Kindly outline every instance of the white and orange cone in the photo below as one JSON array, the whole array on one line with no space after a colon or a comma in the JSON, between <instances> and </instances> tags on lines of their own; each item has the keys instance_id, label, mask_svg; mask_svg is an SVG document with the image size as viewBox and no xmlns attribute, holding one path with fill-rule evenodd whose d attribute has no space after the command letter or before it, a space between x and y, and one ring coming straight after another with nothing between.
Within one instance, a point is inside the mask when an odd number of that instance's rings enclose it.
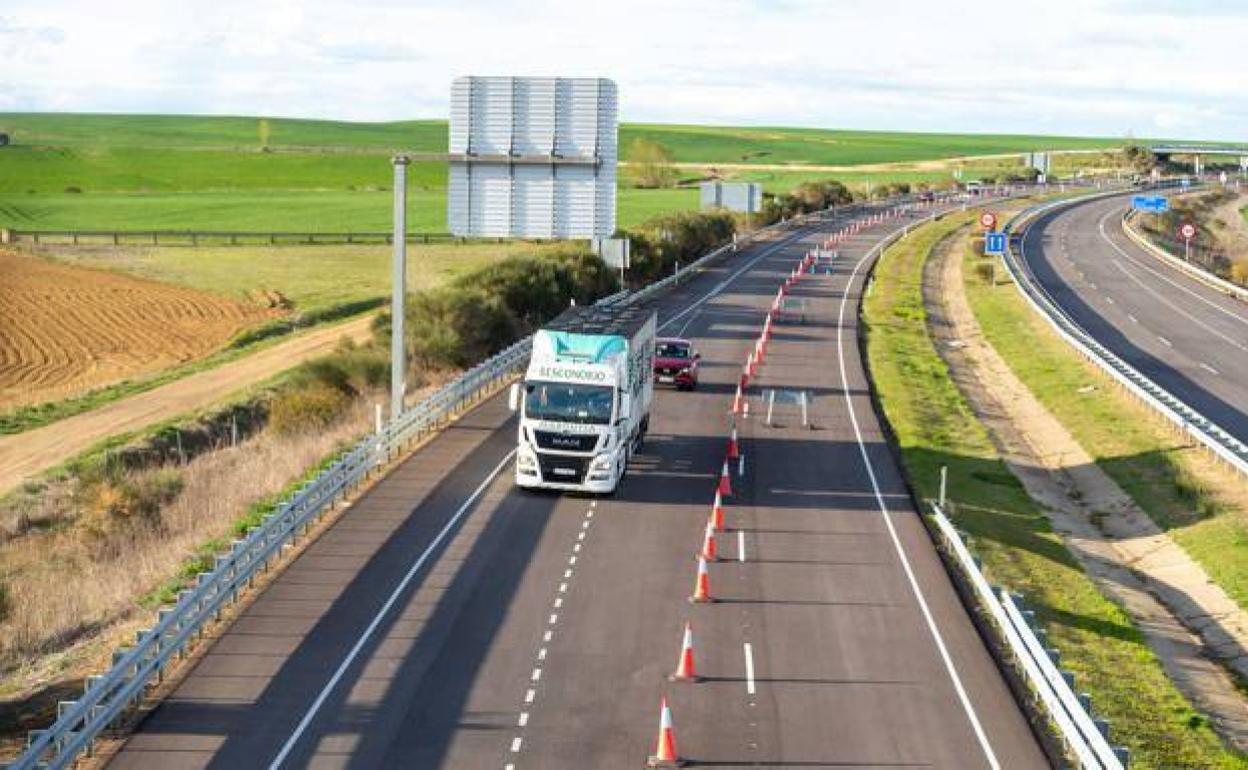
<instances>
[{"instance_id":1,"label":"white and orange cone","mask_svg":"<svg viewBox=\"0 0 1248 770\"><path fill-rule=\"evenodd\" d=\"M695 584L695 592L689 597L689 601L695 603L708 603L713 601L710 593L709 584L709 572L706 559L700 556L698 560L698 569Z\"/></svg>"},{"instance_id":2,"label":"white and orange cone","mask_svg":"<svg viewBox=\"0 0 1248 770\"><path fill-rule=\"evenodd\" d=\"M732 490L728 462L726 458L723 464L718 486L717 493L723 497L732 496Z\"/></svg>"},{"instance_id":3,"label":"white and orange cone","mask_svg":"<svg viewBox=\"0 0 1248 770\"><path fill-rule=\"evenodd\" d=\"M721 494L717 491L715 495L710 518L715 531L724 531L724 514L722 498Z\"/></svg>"},{"instance_id":4,"label":"white and orange cone","mask_svg":"<svg viewBox=\"0 0 1248 770\"><path fill-rule=\"evenodd\" d=\"M731 413L735 415L741 413L743 396L740 384L738 384L732 404Z\"/></svg>"},{"instance_id":5,"label":"white and orange cone","mask_svg":"<svg viewBox=\"0 0 1248 770\"><path fill-rule=\"evenodd\" d=\"M659 732L656 744L655 753L648 758L646 766L659 768L668 767L680 767L684 764L679 758L676 752L672 713L665 696L661 701L661 714Z\"/></svg>"},{"instance_id":6,"label":"white and orange cone","mask_svg":"<svg viewBox=\"0 0 1248 770\"><path fill-rule=\"evenodd\" d=\"M697 676L695 668L693 645L693 636L690 623L686 622L683 635L681 652L676 669L673 674L668 677L670 681L696 682L701 681L701 677Z\"/></svg>"},{"instance_id":7,"label":"white and orange cone","mask_svg":"<svg viewBox=\"0 0 1248 770\"><path fill-rule=\"evenodd\" d=\"M735 460L739 458L740 454L738 436L738 432L736 426L734 425L731 431L728 446L727 458L731 460Z\"/></svg>"},{"instance_id":8,"label":"white and orange cone","mask_svg":"<svg viewBox=\"0 0 1248 770\"><path fill-rule=\"evenodd\" d=\"M717 561L717 547L714 535L715 533L715 523L713 518L708 519L704 533L704 539L699 558L704 559L709 562L713 561Z\"/></svg>"}]
</instances>

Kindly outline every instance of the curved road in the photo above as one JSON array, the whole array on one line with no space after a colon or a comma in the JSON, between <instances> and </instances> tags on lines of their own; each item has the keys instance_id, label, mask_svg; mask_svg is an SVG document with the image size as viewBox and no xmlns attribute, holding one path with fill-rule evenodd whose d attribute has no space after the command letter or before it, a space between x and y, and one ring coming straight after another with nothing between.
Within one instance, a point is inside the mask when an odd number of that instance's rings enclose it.
<instances>
[{"instance_id":1,"label":"curved road","mask_svg":"<svg viewBox=\"0 0 1248 770\"><path fill-rule=\"evenodd\" d=\"M709 569L714 604L690 605L697 551L723 454L733 385L775 290L797 258L834 224L745 250L656 301L662 332L693 338L703 354L703 381L696 393L658 392L650 439L615 497L597 499L519 492L510 478L516 426L500 395L467 415L374 486L258 596L113 758L112 768L640 768L654 745L660 695L672 700L678 749L693 765L714 767L1047 768L1030 728L963 607L906 492L871 406L857 342L857 312L867 266L862 256L895 222L865 231L846 247L831 273L804 279L796 292L807 300L807 320L778 326L759 385L814 393L813 429L802 428L795 405L779 403L772 428L749 419L741 436L747 461L727 510L728 532L718 538L721 560ZM700 684L669 684L685 620L694 624Z\"/></svg>"},{"instance_id":2,"label":"curved road","mask_svg":"<svg viewBox=\"0 0 1248 770\"><path fill-rule=\"evenodd\" d=\"M1100 343L1240 440L1248 443L1248 304L1225 295L1173 269L1126 237L1120 221L1129 204L1129 196L1115 196L1061 208L1038 219L1024 233L1021 253L1033 274L1061 308Z\"/></svg>"}]
</instances>

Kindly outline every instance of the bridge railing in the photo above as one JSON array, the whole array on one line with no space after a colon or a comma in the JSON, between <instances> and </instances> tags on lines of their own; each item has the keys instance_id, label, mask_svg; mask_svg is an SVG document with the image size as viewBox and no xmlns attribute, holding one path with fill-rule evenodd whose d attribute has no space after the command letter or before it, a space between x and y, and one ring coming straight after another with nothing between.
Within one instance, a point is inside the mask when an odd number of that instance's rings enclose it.
<instances>
[{"instance_id":1,"label":"bridge railing","mask_svg":"<svg viewBox=\"0 0 1248 770\"><path fill-rule=\"evenodd\" d=\"M1114 194L1101 193L1095 195L1043 204L1025 210L1005 225L1004 230L1009 235L1008 246L1003 258L1016 286L1030 305L1048 321L1058 334L1086 358L1107 373L1131 393L1154 409L1181 431L1191 436L1240 473L1248 477L1248 446L1194 408L1156 383L1096 340L1059 306L1031 272L1027 262L1015 251L1024 249L1024 238L1016 236L1019 230L1044 215L1065 206Z\"/></svg>"},{"instance_id":2,"label":"bridge railing","mask_svg":"<svg viewBox=\"0 0 1248 770\"><path fill-rule=\"evenodd\" d=\"M145 694L164 679L165 673L187 654L213 620L218 620L262 574L270 569L334 507L392 459L523 374L531 347L531 338L523 339L469 370L359 442L273 510L264 520L215 558L214 569L199 574L190 588L180 591L174 605L159 609L154 626L136 633L133 644L115 651L111 668L102 675L88 677L78 700L59 702L55 722L48 728L29 732L26 749L8 770L38 770L69 767L80 756L89 755L97 738L142 701ZM646 301L750 241L766 235L790 231L821 220L826 212L817 212L754 231L736 242L714 250L674 274L635 293L622 292L599 301L604 304L630 305ZM839 211L899 205L904 199L891 199L862 205L852 204Z\"/></svg>"}]
</instances>

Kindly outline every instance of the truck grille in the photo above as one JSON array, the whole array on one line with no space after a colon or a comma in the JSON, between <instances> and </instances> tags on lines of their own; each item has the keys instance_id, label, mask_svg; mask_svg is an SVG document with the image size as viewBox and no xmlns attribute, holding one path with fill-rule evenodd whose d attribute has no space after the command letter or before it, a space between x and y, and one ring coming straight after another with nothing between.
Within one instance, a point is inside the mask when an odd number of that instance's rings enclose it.
<instances>
[{"instance_id":1,"label":"truck grille","mask_svg":"<svg viewBox=\"0 0 1248 770\"><path fill-rule=\"evenodd\" d=\"M578 484L582 482L589 458L561 456L542 453L538 453L538 459L543 481L549 482Z\"/></svg>"},{"instance_id":2,"label":"truck grille","mask_svg":"<svg viewBox=\"0 0 1248 770\"><path fill-rule=\"evenodd\" d=\"M561 451L592 452L598 443L598 434L566 434L548 431L534 430L533 433L535 442L540 449L556 450Z\"/></svg>"}]
</instances>

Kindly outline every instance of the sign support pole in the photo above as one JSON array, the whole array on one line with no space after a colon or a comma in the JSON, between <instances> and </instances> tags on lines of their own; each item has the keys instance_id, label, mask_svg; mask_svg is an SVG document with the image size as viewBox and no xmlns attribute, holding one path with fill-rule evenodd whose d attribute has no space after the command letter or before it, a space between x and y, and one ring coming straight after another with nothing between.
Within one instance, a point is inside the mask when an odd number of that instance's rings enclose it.
<instances>
[{"instance_id":1,"label":"sign support pole","mask_svg":"<svg viewBox=\"0 0 1248 770\"><path fill-rule=\"evenodd\" d=\"M390 417L393 421L402 414L404 407L406 363L405 324L406 267L406 173L410 158L405 155L397 155L392 159L394 174L393 195L394 203L393 226L393 248L391 347L391 400Z\"/></svg>"}]
</instances>

